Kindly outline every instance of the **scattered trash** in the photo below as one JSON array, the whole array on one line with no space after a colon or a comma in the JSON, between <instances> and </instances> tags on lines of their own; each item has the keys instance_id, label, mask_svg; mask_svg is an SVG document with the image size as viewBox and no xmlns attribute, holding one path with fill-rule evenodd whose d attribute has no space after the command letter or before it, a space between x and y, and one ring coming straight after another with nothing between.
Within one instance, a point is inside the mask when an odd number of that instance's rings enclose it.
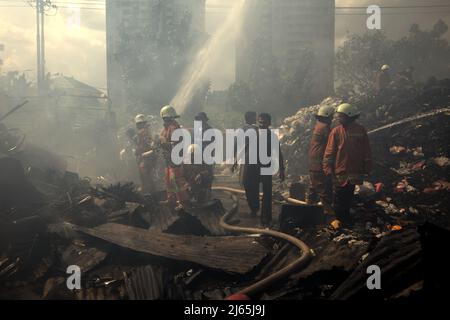
<instances>
[{"instance_id":1,"label":"scattered trash","mask_svg":"<svg viewBox=\"0 0 450 320\"><path fill-rule=\"evenodd\" d=\"M433 159L436 164L441 167L445 167L450 165L450 159L446 157L438 157Z\"/></svg>"},{"instance_id":2,"label":"scattered trash","mask_svg":"<svg viewBox=\"0 0 450 320\"><path fill-rule=\"evenodd\" d=\"M389 149L389 150L391 154L397 154L404 153L408 150L405 147L401 146L394 146Z\"/></svg>"}]
</instances>

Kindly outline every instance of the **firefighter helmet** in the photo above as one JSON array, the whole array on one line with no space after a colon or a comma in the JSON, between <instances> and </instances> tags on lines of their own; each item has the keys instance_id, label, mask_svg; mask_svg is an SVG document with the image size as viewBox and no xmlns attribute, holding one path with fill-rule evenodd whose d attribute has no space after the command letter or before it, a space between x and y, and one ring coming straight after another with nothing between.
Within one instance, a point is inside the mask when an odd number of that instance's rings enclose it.
<instances>
[{"instance_id":1,"label":"firefighter helmet","mask_svg":"<svg viewBox=\"0 0 450 320\"><path fill-rule=\"evenodd\" d=\"M138 114L135 118L135 124L146 123L147 121L146 116L143 114Z\"/></svg>"},{"instance_id":2,"label":"firefighter helmet","mask_svg":"<svg viewBox=\"0 0 450 320\"><path fill-rule=\"evenodd\" d=\"M318 111L317 116L323 117L327 118L332 117L335 112L335 109L333 107L329 106L322 106Z\"/></svg>"},{"instance_id":3,"label":"firefighter helmet","mask_svg":"<svg viewBox=\"0 0 450 320\"><path fill-rule=\"evenodd\" d=\"M169 105L162 108L160 114L162 119L163 118L178 118L179 116L176 111L172 106Z\"/></svg>"},{"instance_id":4,"label":"firefighter helmet","mask_svg":"<svg viewBox=\"0 0 450 320\"><path fill-rule=\"evenodd\" d=\"M350 117L354 117L359 115L360 113L356 107L350 104L346 103L339 105L336 112L344 114Z\"/></svg>"},{"instance_id":5,"label":"firefighter helmet","mask_svg":"<svg viewBox=\"0 0 450 320\"><path fill-rule=\"evenodd\" d=\"M386 64L382 66L381 69L383 71L389 70L390 68L390 66Z\"/></svg>"}]
</instances>

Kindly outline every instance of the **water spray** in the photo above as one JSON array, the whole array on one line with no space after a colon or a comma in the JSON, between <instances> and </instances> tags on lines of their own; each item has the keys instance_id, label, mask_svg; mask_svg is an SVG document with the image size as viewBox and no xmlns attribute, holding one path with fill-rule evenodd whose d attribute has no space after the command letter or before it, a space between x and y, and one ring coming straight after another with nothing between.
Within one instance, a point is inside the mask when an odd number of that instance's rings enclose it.
<instances>
[{"instance_id":1,"label":"water spray","mask_svg":"<svg viewBox=\"0 0 450 320\"><path fill-rule=\"evenodd\" d=\"M191 102L196 90L198 90L201 84L213 62L220 53L220 49L225 37L231 37L237 35L241 28L242 19L246 8L246 0L239 0L232 8L225 21L221 27L215 32L207 42L199 51L196 55L193 61L187 69L185 73L180 87L177 93L171 102L171 104L177 111L180 114L184 112L187 105Z\"/></svg>"}]
</instances>

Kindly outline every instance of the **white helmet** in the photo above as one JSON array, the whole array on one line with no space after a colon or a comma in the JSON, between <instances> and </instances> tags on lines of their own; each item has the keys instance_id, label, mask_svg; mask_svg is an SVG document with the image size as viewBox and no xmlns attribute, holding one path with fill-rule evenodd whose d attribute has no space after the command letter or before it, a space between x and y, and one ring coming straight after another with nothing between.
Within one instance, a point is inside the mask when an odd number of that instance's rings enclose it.
<instances>
[{"instance_id":1,"label":"white helmet","mask_svg":"<svg viewBox=\"0 0 450 320\"><path fill-rule=\"evenodd\" d=\"M144 114L140 114L135 117L135 122L136 124L145 123L147 122L146 116Z\"/></svg>"}]
</instances>

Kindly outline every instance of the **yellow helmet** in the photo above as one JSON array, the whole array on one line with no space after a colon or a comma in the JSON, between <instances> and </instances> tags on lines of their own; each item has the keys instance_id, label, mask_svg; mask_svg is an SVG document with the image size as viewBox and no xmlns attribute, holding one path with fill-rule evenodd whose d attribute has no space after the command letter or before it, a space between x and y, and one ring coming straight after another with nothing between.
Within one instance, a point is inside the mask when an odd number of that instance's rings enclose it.
<instances>
[{"instance_id":1,"label":"yellow helmet","mask_svg":"<svg viewBox=\"0 0 450 320\"><path fill-rule=\"evenodd\" d=\"M344 104L339 105L336 111L338 113L342 113L350 117L354 117L359 115L360 113L358 109L354 106L348 103L344 103Z\"/></svg>"},{"instance_id":2,"label":"yellow helmet","mask_svg":"<svg viewBox=\"0 0 450 320\"><path fill-rule=\"evenodd\" d=\"M168 105L168 106L163 107L160 112L161 118L178 118L179 116L176 111L172 106Z\"/></svg>"},{"instance_id":3,"label":"yellow helmet","mask_svg":"<svg viewBox=\"0 0 450 320\"><path fill-rule=\"evenodd\" d=\"M382 66L381 69L383 71L389 70L390 68L390 66L386 64Z\"/></svg>"},{"instance_id":4,"label":"yellow helmet","mask_svg":"<svg viewBox=\"0 0 450 320\"><path fill-rule=\"evenodd\" d=\"M329 118L330 117L332 117L335 112L335 109L333 107L329 106L322 106L318 111L317 116Z\"/></svg>"}]
</instances>

